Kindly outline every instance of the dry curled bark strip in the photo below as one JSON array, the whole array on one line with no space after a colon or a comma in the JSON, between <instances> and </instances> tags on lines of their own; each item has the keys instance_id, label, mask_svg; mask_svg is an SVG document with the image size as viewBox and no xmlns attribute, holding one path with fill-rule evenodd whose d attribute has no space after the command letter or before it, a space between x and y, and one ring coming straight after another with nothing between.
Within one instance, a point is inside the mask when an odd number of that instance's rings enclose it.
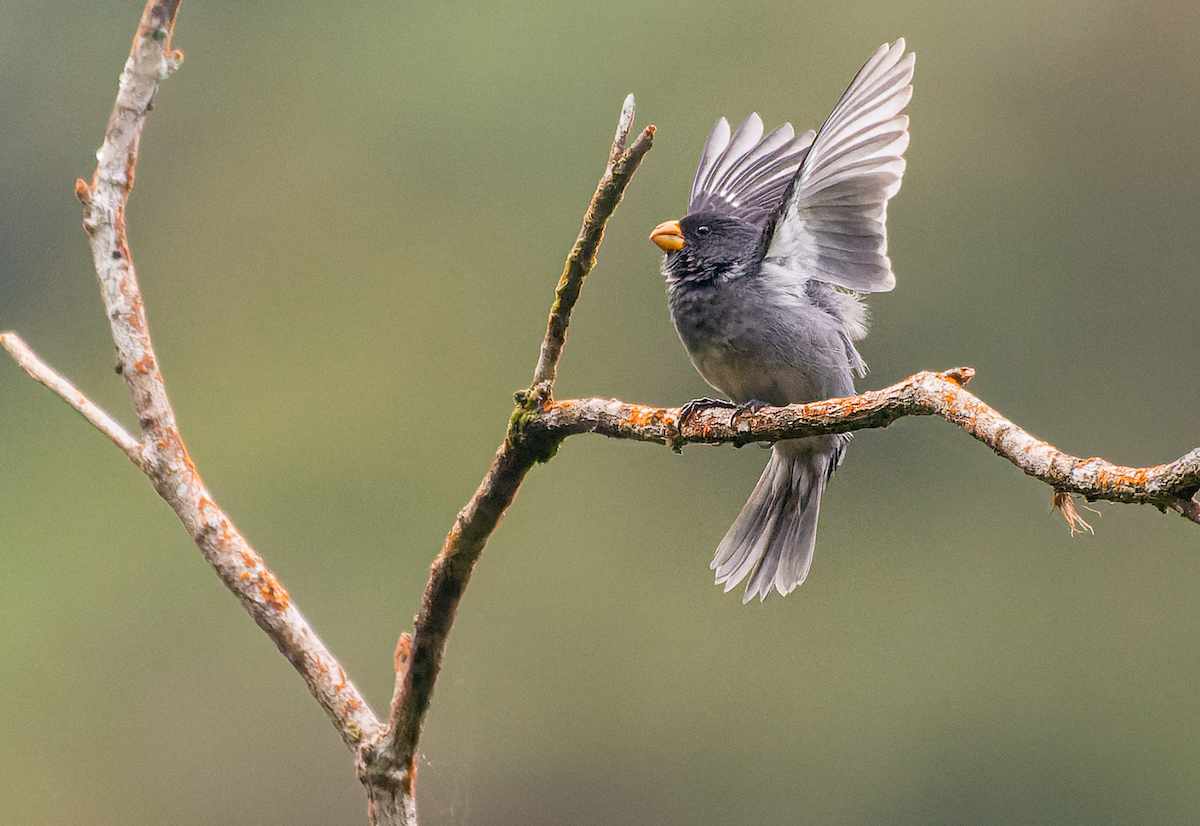
<instances>
[{"instance_id":1,"label":"dry curled bark strip","mask_svg":"<svg viewBox=\"0 0 1200 826\"><path fill-rule=\"evenodd\" d=\"M589 432L680 447L689 443L723 443L742 444L883 427L904 416L933 415L958 425L1029 475L1054 487L1056 505L1074 526L1079 518L1064 506L1062 496L1080 495L1089 501L1102 500L1153 505L1162 510L1172 509L1200 524L1200 505L1194 497L1200 488L1200 447L1172 462L1149 468L1121 467L1098 458L1082 459L1065 453L1028 433L963 388L975 371L964 367L942 373L922 372L892 386L849 398L764 408L756 412L732 415L727 408L704 408L680 424L680 408L655 408L602 399L585 399L548 402L525 422L527 430L544 440L557 441L572 434Z\"/></svg>"}]
</instances>

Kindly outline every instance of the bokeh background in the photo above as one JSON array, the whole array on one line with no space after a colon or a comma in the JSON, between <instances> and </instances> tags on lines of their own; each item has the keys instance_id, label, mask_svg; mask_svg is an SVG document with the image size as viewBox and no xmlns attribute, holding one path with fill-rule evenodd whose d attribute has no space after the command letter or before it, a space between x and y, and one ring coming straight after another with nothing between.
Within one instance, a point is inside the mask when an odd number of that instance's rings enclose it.
<instances>
[{"instance_id":1,"label":"bokeh background","mask_svg":"<svg viewBox=\"0 0 1200 826\"><path fill-rule=\"evenodd\" d=\"M188 445L208 483L381 713L391 693L391 648L416 611L431 557L488 465L518 390L529 382L555 281L604 162L622 100L631 91L659 137L615 217L575 315L557 391L671 406L706 393L671 329L650 228L682 210L700 146L718 115L817 126L870 52L901 34L918 53L909 168L889 221L898 289L872 299L874 331L860 349L873 370L861 387L882 387L921 369L975 366L975 393L1062 450L1138 466L1169 461L1200 444L1197 279L1200 250L1200 5L1191 0L891 0L887 2L327 3L187 0L174 39L188 59L162 90L144 136L128 229L160 357ZM857 437L825 500L813 574L794 595L748 606L713 586L707 562L767 460L759 448L666 448L577 436L531 475L479 564L456 625L423 743L419 801L425 824L1172 824L1200 822L1200 535L1194 525L1146 507L1099 505L1095 536L1071 537L1048 491L945 422L911 418ZM344 747L283 659L218 584L172 515L118 451L14 365L0 363L0 824L366 823L363 796ZM137 0L0 1L0 329L18 330L48 360L131 426L71 188L91 171L141 5Z\"/></svg>"}]
</instances>

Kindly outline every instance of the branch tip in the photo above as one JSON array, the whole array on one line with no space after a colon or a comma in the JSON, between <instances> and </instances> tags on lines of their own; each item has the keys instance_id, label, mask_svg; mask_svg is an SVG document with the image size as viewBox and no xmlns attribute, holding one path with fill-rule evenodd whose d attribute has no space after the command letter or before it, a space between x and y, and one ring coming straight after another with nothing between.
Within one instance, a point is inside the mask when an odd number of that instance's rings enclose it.
<instances>
[{"instance_id":1,"label":"branch tip","mask_svg":"<svg viewBox=\"0 0 1200 826\"><path fill-rule=\"evenodd\" d=\"M610 156L610 163L614 163L624 150L632 127L636 108L634 96L631 92L624 100Z\"/></svg>"}]
</instances>

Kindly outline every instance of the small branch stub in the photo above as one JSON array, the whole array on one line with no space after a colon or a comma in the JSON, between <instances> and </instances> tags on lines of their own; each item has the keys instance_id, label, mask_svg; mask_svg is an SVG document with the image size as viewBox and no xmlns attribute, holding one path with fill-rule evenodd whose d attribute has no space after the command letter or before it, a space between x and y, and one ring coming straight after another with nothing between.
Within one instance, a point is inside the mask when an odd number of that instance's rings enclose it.
<instances>
[{"instance_id":1,"label":"small branch stub","mask_svg":"<svg viewBox=\"0 0 1200 826\"><path fill-rule=\"evenodd\" d=\"M68 380L55 371L47 364L16 334L9 332L0 335L0 343L27 374L56 394L70 405L121 449L138 469L144 469L143 446L111 416L92 401Z\"/></svg>"}]
</instances>

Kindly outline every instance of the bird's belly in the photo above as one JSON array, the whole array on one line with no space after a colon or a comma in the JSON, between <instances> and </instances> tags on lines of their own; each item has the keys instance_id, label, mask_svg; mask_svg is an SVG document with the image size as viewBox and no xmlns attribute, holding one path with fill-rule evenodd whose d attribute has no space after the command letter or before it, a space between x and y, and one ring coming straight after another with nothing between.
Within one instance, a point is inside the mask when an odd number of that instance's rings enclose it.
<instances>
[{"instance_id":1,"label":"bird's belly","mask_svg":"<svg viewBox=\"0 0 1200 826\"><path fill-rule=\"evenodd\" d=\"M768 367L758 355L718 345L701 344L689 348L689 355L696 369L707 382L736 402L760 401L775 404L786 404L798 395L798 388L786 388L781 386L781 381L794 378L791 370L785 375L778 370Z\"/></svg>"},{"instance_id":2,"label":"bird's belly","mask_svg":"<svg viewBox=\"0 0 1200 826\"><path fill-rule=\"evenodd\" d=\"M723 293L713 290L672 296L671 314L678 333L696 369L708 383L738 403L758 401L779 405L853 394L851 370L844 343L834 320L821 310L799 302L750 301L745 293Z\"/></svg>"}]
</instances>

